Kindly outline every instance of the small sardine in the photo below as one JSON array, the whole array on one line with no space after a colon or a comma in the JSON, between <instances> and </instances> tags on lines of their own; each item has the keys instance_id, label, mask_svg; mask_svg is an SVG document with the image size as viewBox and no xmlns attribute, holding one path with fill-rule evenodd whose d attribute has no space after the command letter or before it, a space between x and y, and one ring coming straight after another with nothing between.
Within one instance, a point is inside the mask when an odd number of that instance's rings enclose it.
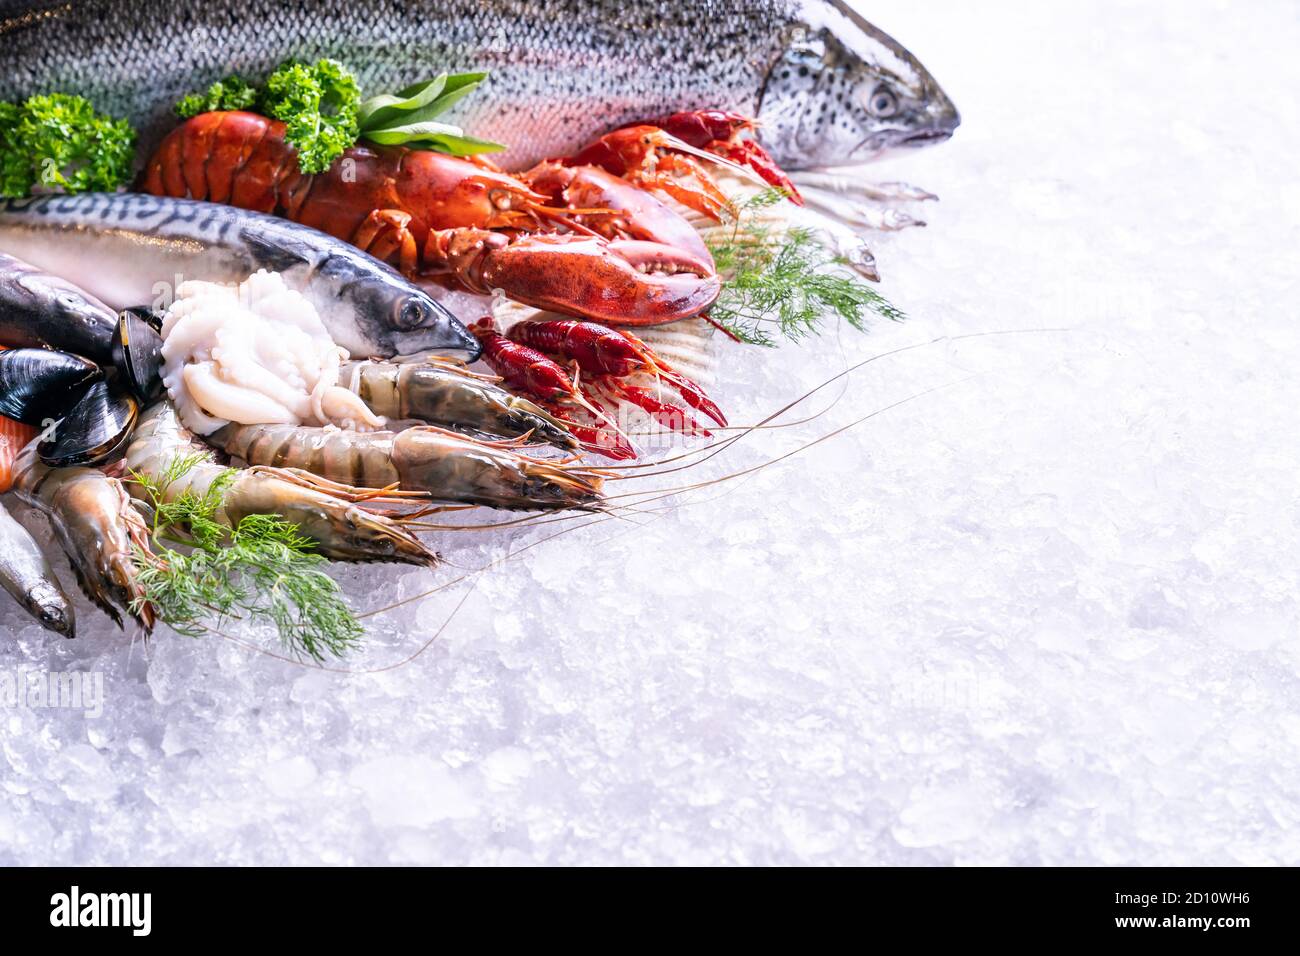
<instances>
[{"instance_id":1,"label":"small sardine","mask_svg":"<svg viewBox=\"0 0 1300 956\"><path fill-rule=\"evenodd\" d=\"M75 638L75 619L72 605L62 590L47 559L29 532L12 517L4 507L0 504L0 586L46 628L67 638Z\"/></svg>"}]
</instances>

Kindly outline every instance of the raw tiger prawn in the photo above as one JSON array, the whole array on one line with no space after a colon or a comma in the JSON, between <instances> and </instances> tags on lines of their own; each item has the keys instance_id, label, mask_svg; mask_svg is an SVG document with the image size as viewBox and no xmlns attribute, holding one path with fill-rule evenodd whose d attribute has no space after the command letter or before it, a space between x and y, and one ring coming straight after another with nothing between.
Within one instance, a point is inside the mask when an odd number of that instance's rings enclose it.
<instances>
[{"instance_id":1,"label":"raw tiger prawn","mask_svg":"<svg viewBox=\"0 0 1300 956\"><path fill-rule=\"evenodd\" d=\"M519 441L482 442L434 426L418 426L395 432L366 432L296 426L231 424L208 437L209 442L252 466L274 466L316 476L320 481L307 480L308 486L332 493L339 485L383 490L393 488L424 494L437 501L521 510L588 509L599 508L602 477L597 472L518 454Z\"/></svg>"},{"instance_id":2,"label":"raw tiger prawn","mask_svg":"<svg viewBox=\"0 0 1300 956\"><path fill-rule=\"evenodd\" d=\"M293 523L315 543L321 554L336 560L368 562L396 562L426 566L436 565L436 556L398 522L360 507L350 499L368 500L363 489L336 487L326 493L281 467L266 467L237 471L226 489L215 519L232 529L247 515L278 515ZM164 496L172 501L187 493L203 498L228 471L182 427L171 404L162 402L147 410L126 454L125 463L129 475L150 477L162 484ZM191 455L194 460L175 481L161 482L177 460ZM138 480L126 483L133 497L148 501Z\"/></svg>"}]
</instances>

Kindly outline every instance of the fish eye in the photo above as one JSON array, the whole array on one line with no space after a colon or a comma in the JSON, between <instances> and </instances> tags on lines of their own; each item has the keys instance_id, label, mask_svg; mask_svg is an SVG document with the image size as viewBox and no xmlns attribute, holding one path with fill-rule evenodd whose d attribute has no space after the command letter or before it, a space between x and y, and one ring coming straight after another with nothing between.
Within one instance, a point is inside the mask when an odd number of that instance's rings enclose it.
<instances>
[{"instance_id":1,"label":"fish eye","mask_svg":"<svg viewBox=\"0 0 1300 956\"><path fill-rule=\"evenodd\" d=\"M418 299L408 298L399 310L395 325L396 328L407 330L419 328L427 320L428 314L423 304Z\"/></svg>"},{"instance_id":2,"label":"fish eye","mask_svg":"<svg viewBox=\"0 0 1300 956\"><path fill-rule=\"evenodd\" d=\"M868 100L868 110L872 115L883 119L892 117L898 110L898 100L895 94L885 86L878 86L872 93Z\"/></svg>"}]
</instances>

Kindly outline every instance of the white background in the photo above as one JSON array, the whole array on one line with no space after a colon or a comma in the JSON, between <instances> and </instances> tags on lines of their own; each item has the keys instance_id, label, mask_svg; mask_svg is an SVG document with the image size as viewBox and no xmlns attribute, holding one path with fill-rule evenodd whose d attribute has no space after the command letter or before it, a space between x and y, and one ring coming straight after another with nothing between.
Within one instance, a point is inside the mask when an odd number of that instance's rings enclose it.
<instances>
[{"instance_id":1,"label":"white background","mask_svg":"<svg viewBox=\"0 0 1300 956\"><path fill-rule=\"evenodd\" d=\"M100 720L64 712L0 709L0 863L375 862L576 863L1300 863L1300 655L1297 644L1297 281L1300 31L1295 3L881 3L865 12L930 66L961 109L965 122L953 142L870 171L934 189L943 200L923 208L930 225L876 244L886 292L912 319L771 351L724 349L717 394L738 422L752 422L859 359L944 335L1064 327L1072 330L953 340L882 359L853 374L820 419L754 436L699 470L655 479L664 487L752 467L899 399L942 386L750 478L674 499L674 509L541 540L566 525L439 541L450 563L472 569L534 540L537 547L446 592L375 620L370 649L350 666L377 667L406 658L449 617L445 632L411 664L376 675L337 675L279 663L217 638L197 642L161 632L147 649L89 621L77 643L58 643L5 604L0 613L0 669L102 670L109 700ZM459 570L351 569L339 575L355 601L371 608L455 579Z\"/></svg>"}]
</instances>

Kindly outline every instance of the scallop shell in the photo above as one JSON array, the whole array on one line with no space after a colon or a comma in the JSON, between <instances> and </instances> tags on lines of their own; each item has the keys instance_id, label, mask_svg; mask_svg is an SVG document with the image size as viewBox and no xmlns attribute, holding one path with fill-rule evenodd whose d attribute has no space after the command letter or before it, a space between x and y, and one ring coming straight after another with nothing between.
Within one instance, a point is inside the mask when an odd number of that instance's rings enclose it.
<instances>
[{"instance_id":1,"label":"scallop shell","mask_svg":"<svg viewBox=\"0 0 1300 956\"><path fill-rule=\"evenodd\" d=\"M663 325L632 330L642 339L667 363L693 380L707 391L716 386L718 377L718 343L723 337L714 326L701 319L695 318Z\"/></svg>"}]
</instances>

